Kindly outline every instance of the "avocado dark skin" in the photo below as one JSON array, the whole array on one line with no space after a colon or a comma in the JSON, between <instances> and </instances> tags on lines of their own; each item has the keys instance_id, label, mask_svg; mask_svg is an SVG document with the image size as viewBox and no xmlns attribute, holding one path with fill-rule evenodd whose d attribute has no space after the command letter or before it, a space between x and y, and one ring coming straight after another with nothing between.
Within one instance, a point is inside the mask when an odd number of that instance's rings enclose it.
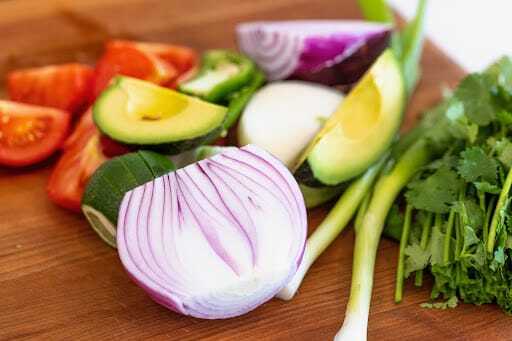
<instances>
[{"instance_id":1,"label":"avocado dark skin","mask_svg":"<svg viewBox=\"0 0 512 341\"><path fill-rule=\"evenodd\" d=\"M199 146L204 144L208 144L213 142L220 137L221 133L223 130L223 125L218 126L209 132L205 134L191 139L162 144L147 145L129 144L125 144L121 142L115 140L114 138L107 135L109 138L120 144L124 146L128 149L133 151L140 150L149 150L168 155L175 155L195 148Z\"/></svg>"},{"instance_id":2,"label":"avocado dark skin","mask_svg":"<svg viewBox=\"0 0 512 341\"><path fill-rule=\"evenodd\" d=\"M315 178L308 161L306 159L299 167L294 173L294 176L298 182L307 186L316 188L329 186L330 187L329 185L324 184Z\"/></svg>"},{"instance_id":3,"label":"avocado dark skin","mask_svg":"<svg viewBox=\"0 0 512 341\"><path fill-rule=\"evenodd\" d=\"M175 155L185 151L190 150L201 145L206 144L214 140L219 137L223 129L223 125L221 124L209 132L203 135L194 138L170 143L138 146L138 149L146 149L151 150L162 153L168 155Z\"/></svg>"}]
</instances>

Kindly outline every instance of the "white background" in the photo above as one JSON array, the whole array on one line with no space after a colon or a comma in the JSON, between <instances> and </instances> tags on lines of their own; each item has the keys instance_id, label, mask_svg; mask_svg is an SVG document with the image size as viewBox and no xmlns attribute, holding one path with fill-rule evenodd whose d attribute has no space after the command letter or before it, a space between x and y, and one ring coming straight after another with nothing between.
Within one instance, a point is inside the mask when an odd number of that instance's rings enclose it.
<instances>
[{"instance_id":1,"label":"white background","mask_svg":"<svg viewBox=\"0 0 512 341\"><path fill-rule=\"evenodd\" d=\"M426 27L427 36L445 51L452 58L468 71L478 71L483 69L494 60L505 54L512 55L512 0L428 0ZM417 0L387 0L403 15L409 19L413 15L417 4Z\"/></svg>"}]
</instances>

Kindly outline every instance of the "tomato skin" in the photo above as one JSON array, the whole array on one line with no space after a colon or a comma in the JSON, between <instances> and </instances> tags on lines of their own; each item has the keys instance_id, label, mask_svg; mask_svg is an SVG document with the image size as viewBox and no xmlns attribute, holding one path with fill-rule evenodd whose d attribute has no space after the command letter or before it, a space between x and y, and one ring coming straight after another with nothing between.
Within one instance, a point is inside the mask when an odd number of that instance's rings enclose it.
<instances>
[{"instance_id":1,"label":"tomato skin","mask_svg":"<svg viewBox=\"0 0 512 341\"><path fill-rule=\"evenodd\" d=\"M153 55L157 57L176 68L179 74L185 73L198 66L198 54L191 48L179 45L160 43L119 40L114 40L109 43L110 46L130 45L134 46L140 50Z\"/></svg>"},{"instance_id":2,"label":"tomato skin","mask_svg":"<svg viewBox=\"0 0 512 341\"><path fill-rule=\"evenodd\" d=\"M105 156L109 157L114 157L129 153L133 151L133 149L131 146L120 143L101 133L100 140L100 144L102 152Z\"/></svg>"},{"instance_id":3,"label":"tomato skin","mask_svg":"<svg viewBox=\"0 0 512 341\"><path fill-rule=\"evenodd\" d=\"M144 52L139 50L133 46L108 46L105 53L98 62L95 71L95 80L93 90L93 95L95 99L108 85L110 81L114 76L119 74L159 83L162 81L166 81L174 76L175 72L172 68L161 62L156 58Z\"/></svg>"},{"instance_id":4,"label":"tomato skin","mask_svg":"<svg viewBox=\"0 0 512 341\"><path fill-rule=\"evenodd\" d=\"M0 100L0 165L12 167L23 167L35 164L46 159L57 151L62 145L68 133L70 124L70 114L64 111L52 108L38 106L19 103L10 101Z\"/></svg>"},{"instance_id":5,"label":"tomato skin","mask_svg":"<svg viewBox=\"0 0 512 341\"><path fill-rule=\"evenodd\" d=\"M198 57L194 50L186 47L176 45L142 42L119 40L113 40L106 44L105 52L99 60L95 69L95 79L92 93L95 98L107 87L110 81L114 76L119 74L149 81L160 85L171 86L176 86L176 81L186 74L190 73L196 68L198 61Z\"/></svg>"},{"instance_id":6,"label":"tomato skin","mask_svg":"<svg viewBox=\"0 0 512 341\"><path fill-rule=\"evenodd\" d=\"M62 154L51 174L47 187L47 192L50 199L55 203L60 206L75 212L80 212L81 200L90 177L99 166L108 159L102 152L100 144L100 133L94 124L92 116L92 110L88 110L81 118L72 135L68 138L64 144Z\"/></svg>"},{"instance_id":7,"label":"tomato skin","mask_svg":"<svg viewBox=\"0 0 512 341\"><path fill-rule=\"evenodd\" d=\"M90 97L90 93L93 79L93 68L87 65L75 63L52 65L41 67L17 70L10 72L7 76L7 87L10 100L31 104L52 107L74 113L80 111L87 102Z\"/></svg>"}]
</instances>

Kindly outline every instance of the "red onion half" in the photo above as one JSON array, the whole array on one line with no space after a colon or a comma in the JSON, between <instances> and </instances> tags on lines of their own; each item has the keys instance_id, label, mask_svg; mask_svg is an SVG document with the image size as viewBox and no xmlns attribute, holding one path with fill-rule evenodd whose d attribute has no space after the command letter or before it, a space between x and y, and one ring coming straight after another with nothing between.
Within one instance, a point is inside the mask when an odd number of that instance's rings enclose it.
<instances>
[{"instance_id":1,"label":"red onion half","mask_svg":"<svg viewBox=\"0 0 512 341\"><path fill-rule=\"evenodd\" d=\"M353 20L347 21L337 20L299 20L297 21L268 21L243 23L237 26L237 36L240 49L257 63L265 72L270 81L291 78L299 79L321 83L328 85L344 85L351 84L357 81L374 61L388 45L392 27L386 24Z\"/></svg>"},{"instance_id":2,"label":"red onion half","mask_svg":"<svg viewBox=\"0 0 512 341\"><path fill-rule=\"evenodd\" d=\"M217 319L233 317L246 313L272 298L294 275L302 259L307 231L307 224L305 204L298 186L291 173L275 157L255 146L249 145L242 148L229 148L221 153L155 179L126 193L120 208L117 233L118 252L123 265L132 279L158 303L181 314L208 319Z\"/></svg>"}]
</instances>

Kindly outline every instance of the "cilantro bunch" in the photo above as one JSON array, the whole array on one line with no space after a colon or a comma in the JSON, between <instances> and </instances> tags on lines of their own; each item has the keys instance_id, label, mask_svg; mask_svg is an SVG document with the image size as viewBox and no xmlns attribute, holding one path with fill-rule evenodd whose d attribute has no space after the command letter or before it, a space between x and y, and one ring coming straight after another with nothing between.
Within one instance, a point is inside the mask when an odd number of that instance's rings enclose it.
<instances>
[{"instance_id":1,"label":"cilantro bunch","mask_svg":"<svg viewBox=\"0 0 512 341\"><path fill-rule=\"evenodd\" d=\"M483 72L471 74L463 79L455 91L438 106L429 112L415 131L411 132L414 139L404 137L395 156L399 163L403 150L410 150L412 145L423 143L418 150L428 156L428 160L407 184L397 203L405 207L404 214L394 207L387 218L389 234L396 235L401 226L400 245L395 299L398 303L402 298L404 279L414 275L416 285L422 286L424 270L430 272L434 279L430 300L443 298L446 304L426 304L437 307L455 306L458 299L470 303L479 304L496 302L505 312L512 313L512 199L510 195L512 177L512 59L504 57Z\"/></svg>"}]
</instances>

